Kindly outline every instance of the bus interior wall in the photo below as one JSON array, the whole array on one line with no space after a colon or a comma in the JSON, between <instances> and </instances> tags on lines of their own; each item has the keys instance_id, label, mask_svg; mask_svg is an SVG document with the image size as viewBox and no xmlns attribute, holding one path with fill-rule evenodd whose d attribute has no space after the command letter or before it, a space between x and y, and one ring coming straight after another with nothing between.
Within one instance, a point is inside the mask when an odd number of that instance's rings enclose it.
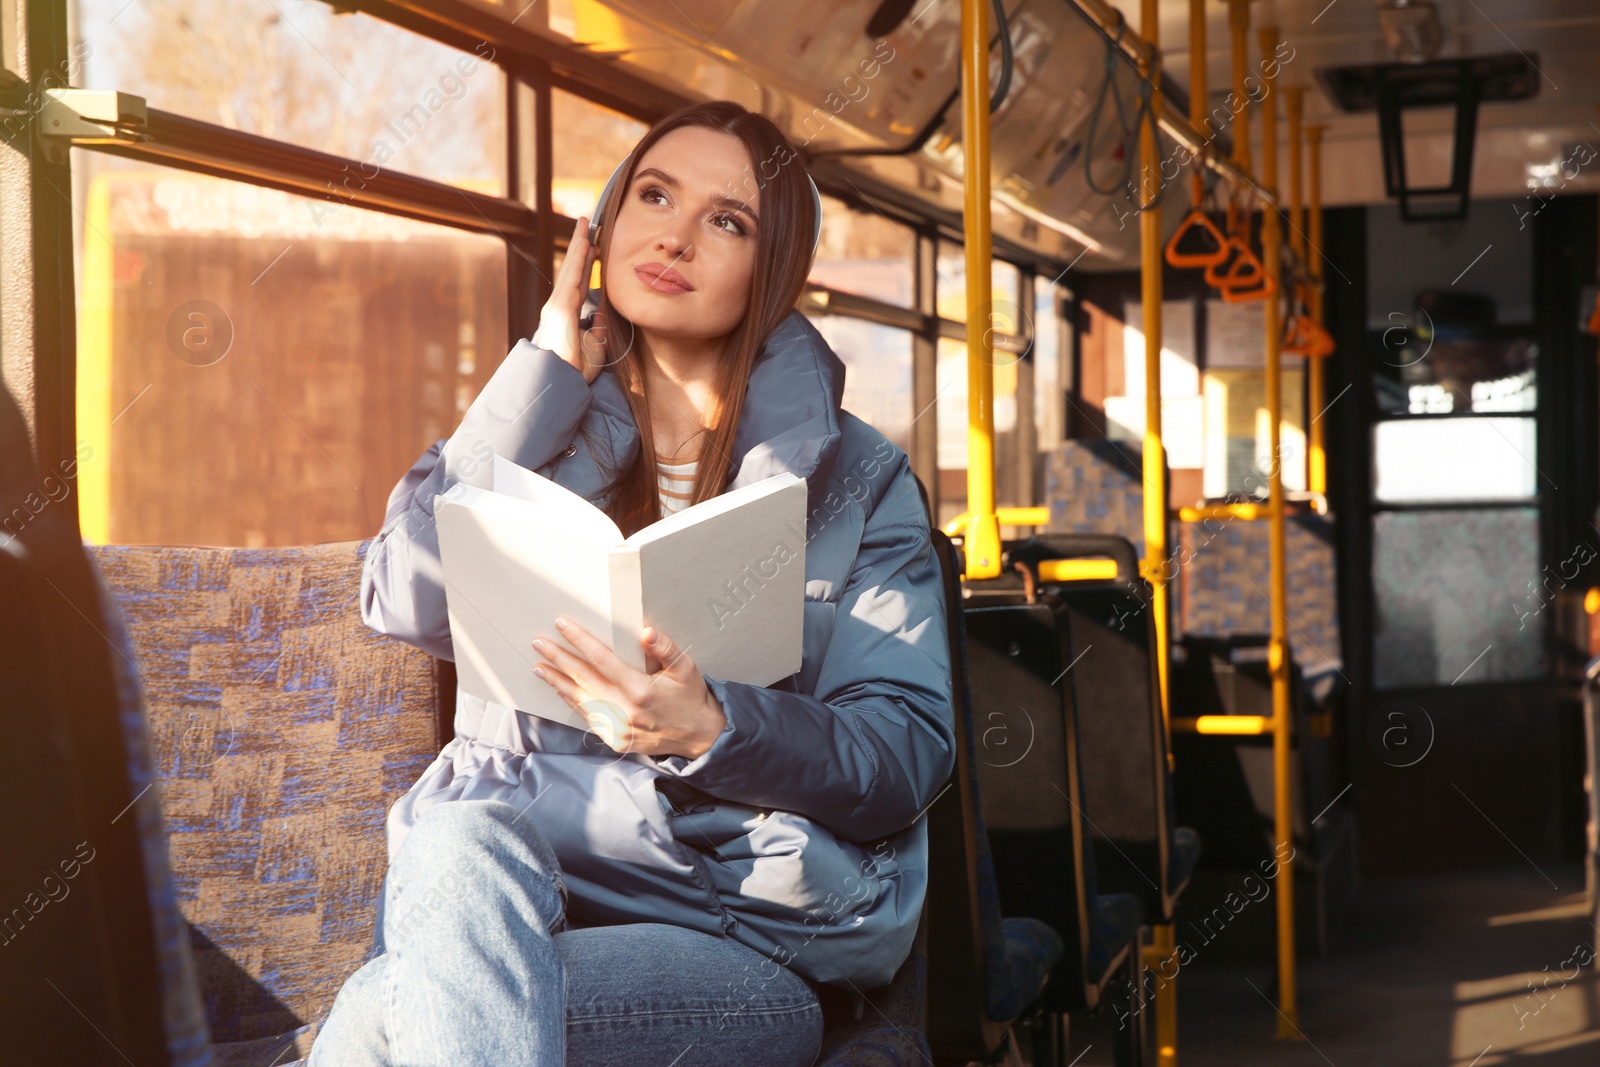
<instances>
[{"instance_id":1,"label":"bus interior wall","mask_svg":"<svg viewBox=\"0 0 1600 1067\"><path fill-rule=\"evenodd\" d=\"M1405 545L1411 566L1394 567L1383 557L1382 526L1387 517L1415 515L1469 525L1495 502L1445 501L1411 512L1375 502L1374 426L1382 419L1378 378L1427 359L1399 347L1419 339L1385 332L1411 315L1374 306L1373 267L1382 261L1386 277L1410 278L1417 290L1451 290L1452 277L1427 274L1428 246L1453 235L1425 224L1373 225L1372 212L1395 213L1392 208L1338 207L1326 214L1327 322L1340 347L1326 365L1330 507L1339 515L1337 548L1345 669L1353 687L1345 750L1353 774L1364 876L1401 875L1571 861L1582 854L1582 737L1577 704L1553 678L1571 678L1587 656L1563 621L1596 575L1591 555L1573 547L1600 543L1595 518L1596 387L1593 337L1579 331L1579 293L1595 281L1597 234L1594 196L1554 198L1522 234L1531 280L1485 271L1474 288L1497 296L1520 285L1532 294L1521 329L1538 346L1533 370L1537 379L1535 489L1525 509L1538 517L1538 557L1525 562L1510 589L1501 581L1475 605L1442 586L1508 547L1485 543L1483 555L1464 559L1461 541ZM1494 632L1538 626L1536 657L1525 671L1471 660L1488 637L1424 684L1385 676L1381 641L1405 641L1405 619L1397 618L1393 593L1380 583L1406 575L1415 597L1433 596L1436 609L1482 616ZM1391 758L1373 739L1394 722L1417 731L1415 763ZM1513 215L1502 202L1474 202L1473 215ZM1517 329L1498 322L1496 334Z\"/></svg>"}]
</instances>

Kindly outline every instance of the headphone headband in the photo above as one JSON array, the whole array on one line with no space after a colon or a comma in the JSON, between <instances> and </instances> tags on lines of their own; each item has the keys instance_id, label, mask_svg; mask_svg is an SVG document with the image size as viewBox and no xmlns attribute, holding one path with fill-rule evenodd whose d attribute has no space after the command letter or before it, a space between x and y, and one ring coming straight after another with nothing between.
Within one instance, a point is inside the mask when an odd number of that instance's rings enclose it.
<instances>
[{"instance_id":1,"label":"headphone headband","mask_svg":"<svg viewBox=\"0 0 1600 1067\"><path fill-rule=\"evenodd\" d=\"M596 237L599 226L599 220L604 216L607 205L616 185L626 170L631 158L631 152L614 169L603 188L591 219L589 229L589 238L592 245ZM814 181L808 174L807 178L814 205L814 229L812 253L813 257L820 243L822 216L822 205L820 193Z\"/></svg>"}]
</instances>

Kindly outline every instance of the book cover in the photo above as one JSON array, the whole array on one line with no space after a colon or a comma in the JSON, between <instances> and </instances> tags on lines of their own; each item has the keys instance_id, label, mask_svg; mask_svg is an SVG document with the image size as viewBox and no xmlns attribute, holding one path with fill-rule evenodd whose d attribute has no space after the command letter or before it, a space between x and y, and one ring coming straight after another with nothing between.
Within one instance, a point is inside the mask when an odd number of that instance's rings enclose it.
<instances>
[{"instance_id":1,"label":"book cover","mask_svg":"<svg viewBox=\"0 0 1600 1067\"><path fill-rule=\"evenodd\" d=\"M643 671L647 665L637 634L647 624L668 635L707 677L765 686L796 673L801 663L803 620L806 482L788 472L730 491L662 519L627 538L599 508L554 482L496 455L492 491L459 483L440 496L435 511L459 685L467 693L584 730L588 724L531 671L543 661L530 644L536 635L566 643L553 626L556 615L566 616L608 643L623 662Z\"/></svg>"}]
</instances>

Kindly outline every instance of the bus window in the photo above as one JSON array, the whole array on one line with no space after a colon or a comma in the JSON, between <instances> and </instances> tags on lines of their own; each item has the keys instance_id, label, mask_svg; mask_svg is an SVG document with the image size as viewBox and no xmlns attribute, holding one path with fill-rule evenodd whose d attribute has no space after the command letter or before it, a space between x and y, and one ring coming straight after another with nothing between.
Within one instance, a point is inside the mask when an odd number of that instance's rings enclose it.
<instances>
[{"instance_id":1,"label":"bus window","mask_svg":"<svg viewBox=\"0 0 1600 1067\"><path fill-rule=\"evenodd\" d=\"M940 525L951 520L966 508L967 485L968 427L967 348L965 343L941 337L937 348L935 416L938 420L938 460L940 491ZM1019 355L998 348L994 354L995 493L997 506L1015 506L1020 498L1015 473L1018 363Z\"/></svg>"},{"instance_id":2,"label":"bus window","mask_svg":"<svg viewBox=\"0 0 1600 1067\"><path fill-rule=\"evenodd\" d=\"M409 467L433 441L448 435L506 352L506 254L504 241L367 210L359 204L314 199L73 149L74 192L86 206L79 235L78 413L80 506L82 533L92 543L280 546L366 538L380 528L396 473Z\"/></svg>"},{"instance_id":3,"label":"bus window","mask_svg":"<svg viewBox=\"0 0 1600 1067\"><path fill-rule=\"evenodd\" d=\"M936 262L937 308L940 317L965 323L967 310L965 252L961 245L940 240ZM991 302L993 306L993 327L1000 332L1017 336L1023 333L1023 311L1019 304L1020 271L1013 265L1000 260L993 260L991 271Z\"/></svg>"},{"instance_id":4,"label":"bus window","mask_svg":"<svg viewBox=\"0 0 1600 1067\"><path fill-rule=\"evenodd\" d=\"M826 315L812 317L811 321L847 367L843 405L845 409L872 425L902 449L909 451L911 446L912 335L907 331L845 316Z\"/></svg>"},{"instance_id":5,"label":"bus window","mask_svg":"<svg viewBox=\"0 0 1600 1067\"><path fill-rule=\"evenodd\" d=\"M142 95L151 107L361 161L365 173L378 166L502 196L505 170L505 80L489 45L476 53L461 51L365 14L336 14L331 6L319 4L261 5L239 0L154 0L130 5L118 0L86 0L81 4L83 41L89 50L84 85Z\"/></svg>"},{"instance_id":6,"label":"bus window","mask_svg":"<svg viewBox=\"0 0 1600 1067\"><path fill-rule=\"evenodd\" d=\"M646 125L626 116L556 88L551 95L552 135L552 203L555 210L573 219L591 216L605 182L619 162L623 160L646 131Z\"/></svg>"},{"instance_id":7,"label":"bus window","mask_svg":"<svg viewBox=\"0 0 1600 1067\"><path fill-rule=\"evenodd\" d=\"M1376 417L1371 427L1373 520L1374 682L1380 688L1531 679L1542 674L1550 594L1541 583L1537 387L1533 311L1531 230L1519 228L1514 203L1480 201L1462 223L1402 227L1393 205L1366 208L1369 256L1367 326Z\"/></svg>"},{"instance_id":8,"label":"bus window","mask_svg":"<svg viewBox=\"0 0 1600 1067\"><path fill-rule=\"evenodd\" d=\"M913 301L916 245L916 235L908 228L892 221L875 211L851 210L835 198L824 196L823 201L823 230L809 278L812 283L834 289L874 298L901 307L910 307Z\"/></svg>"},{"instance_id":9,"label":"bus window","mask_svg":"<svg viewBox=\"0 0 1600 1067\"><path fill-rule=\"evenodd\" d=\"M1065 416L1066 398L1072 386L1071 329L1063 310L1069 297L1043 276L1036 276L1034 290L1032 358L1035 376L1035 417L1037 429L1037 447L1040 452L1051 453L1065 437Z\"/></svg>"}]
</instances>

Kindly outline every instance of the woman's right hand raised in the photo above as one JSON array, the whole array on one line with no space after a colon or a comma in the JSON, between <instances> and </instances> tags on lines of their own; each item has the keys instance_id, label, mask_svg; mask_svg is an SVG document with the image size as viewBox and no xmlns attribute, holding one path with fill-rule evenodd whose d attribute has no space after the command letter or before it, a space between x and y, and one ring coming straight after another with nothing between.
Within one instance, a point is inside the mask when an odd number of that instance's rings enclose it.
<instances>
[{"instance_id":1,"label":"woman's right hand raised","mask_svg":"<svg viewBox=\"0 0 1600 1067\"><path fill-rule=\"evenodd\" d=\"M550 298L543 307L539 324L531 340L534 345L550 350L583 374L586 382L592 384L607 363L606 325L603 312L595 311L592 324L587 330L580 329L579 321L593 266L593 252L588 237L588 217L579 217L564 259L555 279Z\"/></svg>"}]
</instances>

